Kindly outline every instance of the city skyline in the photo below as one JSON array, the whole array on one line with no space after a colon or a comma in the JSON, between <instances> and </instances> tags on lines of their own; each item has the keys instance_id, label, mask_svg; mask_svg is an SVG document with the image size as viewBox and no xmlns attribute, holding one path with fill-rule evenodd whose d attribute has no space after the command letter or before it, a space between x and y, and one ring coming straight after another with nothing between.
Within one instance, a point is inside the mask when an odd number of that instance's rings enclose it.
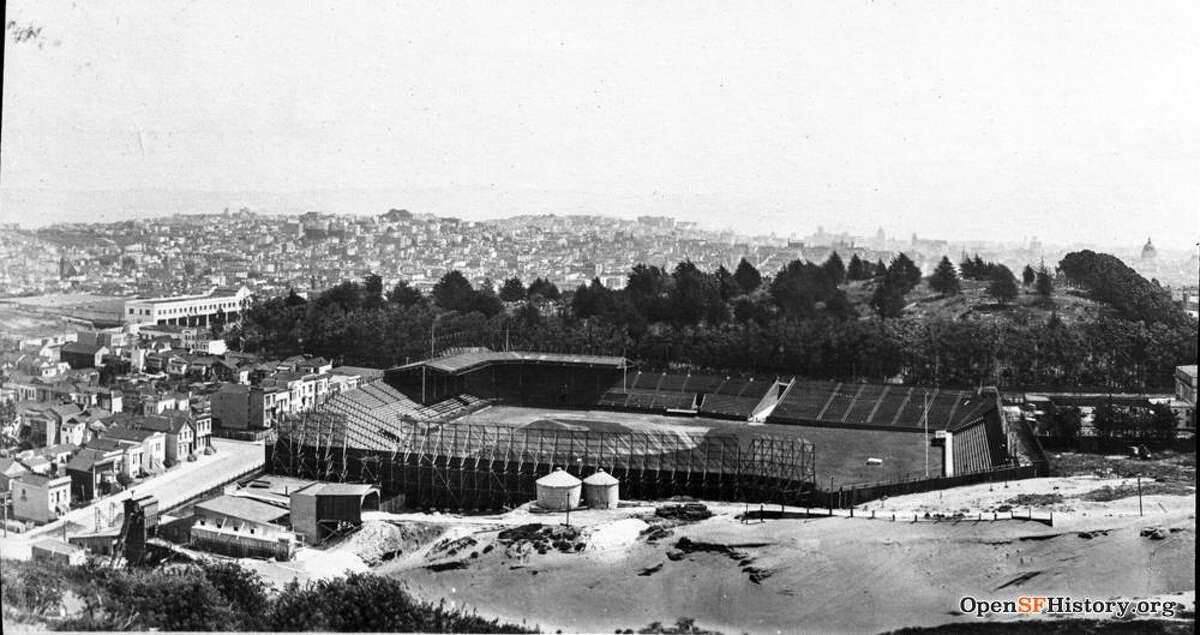
<instances>
[{"instance_id":1,"label":"city skyline","mask_svg":"<svg viewBox=\"0 0 1200 635\"><path fill-rule=\"evenodd\" d=\"M882 4L679 10L668 5L627 10L508 7L455 14L415 4L353 8L318 5L292 15L268 5L130 5L119 8L62 3L10 4L10 20L43 28L34 40L6 39L0 216L7 222L85 221L248 206L270 212L379 213L392 206L476 220L526 213L668 215L750 233L806 234L821 225L855 231L1014 241L1036 235L1046 242L1124 245L1152 236L1162 247L1187 248L1195 242L1200 190L1192 176L1200 165L1199 99L1185 71L1198 46L1183 30L1197 9L1185 3L1152 11L1109 3L1053 7L1029 3L943 7L938 13ZM197 205L197 193L257 193ZM288 203L272 210L271 197Z\"/></svg>"}]
</instances>

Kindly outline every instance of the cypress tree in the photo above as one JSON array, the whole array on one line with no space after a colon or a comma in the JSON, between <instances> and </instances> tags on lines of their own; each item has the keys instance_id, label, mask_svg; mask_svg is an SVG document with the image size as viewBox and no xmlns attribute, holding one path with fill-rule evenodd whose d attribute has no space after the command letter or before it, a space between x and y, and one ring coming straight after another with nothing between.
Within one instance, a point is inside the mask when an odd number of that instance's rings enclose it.
<instances>
[{"instance_id":1,"label":"cypress tree","mask_svg":"<svg viewBox=\"0 0 1200 635\"><path fill-rule=\"evenodd\" d=\"M930 288L943 295L954 295L960 292L960 281L954 266L948 257L944 256L930 278L929 283Z\"/></svg>"}]
</instances>

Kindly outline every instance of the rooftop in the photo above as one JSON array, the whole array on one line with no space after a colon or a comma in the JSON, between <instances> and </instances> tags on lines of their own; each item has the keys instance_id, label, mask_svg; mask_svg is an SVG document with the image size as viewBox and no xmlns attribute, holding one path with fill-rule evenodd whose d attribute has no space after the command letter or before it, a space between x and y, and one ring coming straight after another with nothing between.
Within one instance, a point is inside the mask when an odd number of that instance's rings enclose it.
<instances>
[{"instance_id":1,"label":"rooftop","mask_svg":"<svg viewBox=\"0 0 1200 635\"><path fill-rule=\"evenodd\" d=\"M32 546L33 549L68 555L84 552L83 548L79 546L70 544L56 539L47 538L35 542Z\"/></svg>"},{"instance_id":2,"label":"rooftop","mask_svg":"<svg viewBox=\"0 0 1200 635\"><path fill-rule=\"evenodd\" d=\"M276 521L290 512L286 509L248 498L227 495L223 495L196 505L196 509L226 516L264 524Z\"/></svg>"},{"instance_id":3,"label":"rooftop","mask_svg":"<svg viewBox=\"0 0 1200 635\"><path fill-rule=\"evenodd\" d=\"M50 476L33 473L28 473L22 475L17 479L27 484L42 487L61 485L65 483L69 484L71 480L69 476L64 475L54 476Z\"/></svg>"},{"instance_id":4,"label":"rooftop","mask_svg":"<svg viewBox=\"0 0 1200 635\"><path fill-rule=\"evenodd\" d=\"M568 488L580 486L581 482L579 479L560 468L556 468L551 473L536 480L537 486L556 488Z\"/></svg>"},{"instance_id":5,"label":"rooftop","mask_svg":"<svg viewBox=\"0 0 1200 635\"><path fill-rule=\"evenodd\" d=\"M308 494L322 496L365 496L373 492L378 493L378 488L365 484L339 483L316 483L302 490Z\"/></svg>"},{"instance_id":6,"label":"rooftop","mask_svg":"<svg viewBox=\"0 0 1200 635\"><path fill-rule=\"evenodd\" d=\"M610 367L616 369L625 368L628 362L624 357L591 355L579 354L580 355L512 351L506 352L482 351L470 351L431 360L427 360L399 367L403 369L425 367L447 373L460 373L486 364L510 362L537 362L551 364Z\"/></svg>"}]
</instances>

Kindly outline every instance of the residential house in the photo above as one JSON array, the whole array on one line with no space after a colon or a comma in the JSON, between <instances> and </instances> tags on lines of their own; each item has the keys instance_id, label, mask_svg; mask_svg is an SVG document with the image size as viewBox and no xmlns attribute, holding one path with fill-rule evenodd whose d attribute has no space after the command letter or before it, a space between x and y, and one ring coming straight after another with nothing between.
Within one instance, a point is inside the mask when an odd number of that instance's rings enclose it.
<instances>
[{"instance_id":1,"label":"residential house","mask_svg":"<svg viewBox=\"0 0 1200 635\"><path fill-rule=\"evenodd\" d=\"M31 473L19 460L13 457L0 458L0 492L6 492L11 489L10 485L11 481L24 475Z\"/></svg>"},{"instance_id":2,"label":"residential house","mask_svg":"<svg viewBox=\"0 0 1200 635\"><path fill-rule=\"evenodd\" d=\"M168 411L162 415L128 415L117 417L114 424L133 429L149 430L163 433L165 440L164 465L175 465L185 459L196 450L194 421L190 414L179 411Z\"/></svg>"},{"instance_id":3,"label":"residential house","mask_svg":"<svg viewBox=\"0 0 1200 635\"><path fill-rule=\"evenodd\" d=\"M106 432L103 438L126 444L141 445L141 472L130 474L134 476L161 473L165 468L167 445L166 434L161 431L144 428L132 428L113 424Z\"/></svg>"},{"instance_id":4,"label":"residential house","mask_svg":"<svg viewBox=\"0 0 1200 635\"><path fill-rule=\"evenodd\" d=\"M96 368L101 366L103 357L110 352L108 348L102 345L95 343L71 342L63 345L60 352L61 360L70 364L71 368Z\"/></svg>"},{"instance_id":5,"label":"residential house","mask_svg":"<svg viewBox=\"0 0 1200 635\"><path fill-rule=\"evenodd\" d=\"M144 471L143 461L144 457L144 449L141 443L108 438L107 436L92 440L86 447L87 448L108 452L120 451L121 457L120 472L130 478L138 478Z\"/></svg>"},{"instance_id":6,"label":"residential house","mask_svg":"<svg viewBox=\"0 0 1200 635\"><path fill-rule=\"evenodd\" d=\"M213 417L209 409L193 409L189 412L183 413L189 415L195 435L193 451L198 453L210 447L213 428Z\"/></svg>"},{"instance_id":7,"label":"residential house","mask_svg":"<svg viewBox=\"0 0 1200 635\"><path fill-rule=\"evenodd\" d=\"M12 504L14 517L18 520L45 523L53 521L70 510L70 494L72 479L67 476L48 476L37 474L27 474L12 480Z\"/></svg>"},{"instance_id":8,"label":"residential house","mask_svg":"<svg viewBox=\"0 0 1200 635\"><path fill-rule=\"evenodd\" d=\"M40 386L44 385L42 381L26 374L18 373L14 373L0 383L4 388L14 390L16 401L38 401L38 390Z\"/></svg>"},{"instance_id":9,"label":"residential house","mask_svg":"<svg viewBox=\"0 0 1200 635\"><path fill-rule=\"evenodd\" d=\"M206 381L213 379L215 374L214 369L219 361L216 357L205 355L187 355L188 367L187 376L195 380Z\"/></svg>"},{"instance_id":10,"label":"residential house","mask_svg":"<svg viewBox=\"0 0 1200 635\"><path fill-rule=\"evenodd\" d=\"M142 414L162 414L166 411L171 410L186 411L189 406L189 397L180 393L162 393L146 387L141 394Z\"/></svg>"},{"instance_id":11,"label":"residential house","mask_svg":"<svg viewBox=\"0 0 1200 635\"><path fill-rule=\"evenodd\" d=\"M18 454L17 458L26 469L35 474L44 475L52 475L56 466L51 458L38 453L34 450L30 450Z\"/></svg>"},{"instance_id":12,"label":"residential house","mask_svg":"<svg viewBox=\"0 0 1200 635\"><path fill-rule=\"evenodd\" d=\"M1196 429L1197 365L1177 366L1175 375L1176 385L1175 398L1170 405L1180 423L1181 430L1194 434Z\"/></svg>"},{"instance_id":13,"label":"residential house","mask_svg":"<svg viewBox=\"0 0 1200 635\"><path fill-rule=\"evenodd\" d=\"M317 375L331 373L333 366L331 362L322 357L314 357L296 363L295 368L296 372L300 373Z\"/></svg>"},{"instance_id":14,"label":"residential house","mask_svg":"<svg viewBox=\"0 0 1200 635\"><path fill-rule=\"evenodd\" d=\"M82 449L68 462L66 471L71 480L71 492L74 497L83 501L90 501L115 489L117 482L117 475L123 471L122 464L126 448L120 447L111 447L111 449L103 449L90 445ZM92 443L99 443L103 439L98 439Z\"/></svg>"},{"instance_id":15,"label":"residential house","mask_svg":"<svg viewBox=\"0 0 1200 635\"><path fill-rule=\"evenodd\" d=\"M98 397L97 402L99 406L113 413L118 413L123 411L123 393L120 389L101 388L98 392Z\"/></svg>"},{"instance_id":16,"label":"residential house","mask_svg":"<svg viewBox=\"0 0 1200 635\"><path fill-rule=\"evenodd\" d=\"M65 472L65 468L70 459L79 448L75 445L65 443L57 445L33 450L31 456L38 456L43 457L49 461L51 465L50 470L51 473L61 474Z\"/></svg>"},{"instance_id":17,"label":"residential house","mask_svg":"<svg viewBox=\"0 0 1200 635\"><path fill-rule=\"evenodd\" d=\"M212 416L221 428L233 430L259 430L273 428L281 417L290 412L290 403L291 393L285 387L273 386L258 386L254 387L238 384L223 384L210 398Z\"/></svg>"},{"instance_id":18,"label":"residential house","mask_svg":"<svg viewBox=\"0 0 1200 635\"><path fill-rule=\"evenodd\" d=\"M80 427L72 423L83 411L76 403L69 403L46 407L44 420L46 425L44 436L46 446L67 442L62 440L61 433L65 431L74 436L76 427Z\"/></svg>"},{"instance_id":19,"label":"residential house","mask_svg":"<svg viewBox=\"0 0 1200 635\"><path fill-rule=\"evenodd\" d=\"M240 364L234 360L227 358L218 361L213 368L213 374L214 378L220 381L242 384L250 384L250 364Z\"/></svg>"},{"instance_id":20,"label":"residential house","mask_svg":"<svg viewBox=\"0 0 1200 635\"><path fill-rule=\"evenodd\" d=\"M329 384L329 397L357 388L360 385L361 379L358 375L347 375L334 373L330 375Z\"/></svg>"},{"instance_id":21,"label":"residential house","mask_svg":"<svg viewBox=\"0 0 1200 635\"><path fill-rule=\"evenodd\" d=\"M187 375L190 367L189 360L182 354L172 353L165 356L162 370L171 376L178 377L183 377Z\"/></svg>"},{"instance_id":22,"label":"residential house","mask_svg":"<svg viewBox=\"0 0 1200 635\"><path fill-rule=\"evenodd\" d=\"M323 404L329 398L329 375L302 374L285 371L280 371L262 381L261 385L265 387L273 386L286 388L290 392L289 402L290 412L295 413L309 411Z\"/></svg>"}]
</instances>

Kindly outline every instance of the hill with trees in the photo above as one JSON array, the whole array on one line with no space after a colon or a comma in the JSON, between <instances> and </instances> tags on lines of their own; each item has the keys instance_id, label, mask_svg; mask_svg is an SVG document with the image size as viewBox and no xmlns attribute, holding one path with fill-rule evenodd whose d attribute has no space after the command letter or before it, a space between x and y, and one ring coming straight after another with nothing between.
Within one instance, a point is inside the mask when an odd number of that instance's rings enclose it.
<instances>
[{"instance_id":1,"label":"hill with trees","mask_svg":"<svg viewBox=\"0 0 1200 635\"><path fill-rule=\"evenodd\" d=\"M908 257L900 253L889 263L869 263L852 256L848 267L835 255L823 263L794 260L768 276L743 259L732 272L722 267L710 273L685 260L670 269L641 263L631 269L623 289L610 289L596 279L562 295L546 281L505 280L498 298L489 288L475 289L459 272L448 272L427 297L402 283L385 295L377 281L345 282L307 302L293 295L255 303L229 334L230 347L282 357L301 352L325 356L339 363L385 367L429 356L431 349L465 346L622 355L638 360L646 369L698 370L739 374L790 374L847 381L893 381L966 387L995 384L1008 388L1170 391L1176 365L1196 363L1196 322L1171 305L1179 315L1152 321L1129 319L1130 306L1143 306L1127 298L1064 288L1064 277L1038 267L1029 286L1003 265L970 258L957 268L945 259L927 281ZM1079 267L1093 286L1104 276L1121 280L1133 298L1144 298L1145 286L1110 267Z\"/></svg>"}]
</instances>

